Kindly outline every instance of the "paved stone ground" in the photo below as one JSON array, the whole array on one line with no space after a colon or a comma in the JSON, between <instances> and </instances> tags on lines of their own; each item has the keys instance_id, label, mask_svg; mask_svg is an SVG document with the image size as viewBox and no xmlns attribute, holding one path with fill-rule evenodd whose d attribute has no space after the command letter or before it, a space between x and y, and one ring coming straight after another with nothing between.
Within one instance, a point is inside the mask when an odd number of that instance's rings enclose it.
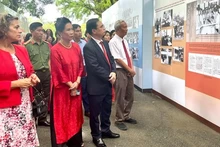
<instances>
[{"instance_id":1,"label":"paved stone ground","mask_svg":"<svg viewBox=\"0 0 220 147\"><path fill-rule=\"evenodd\" d=\"M139 92L135 89L135 100L131 116L137 120L138 124L134 125L128 124L128 131L121 131L114 126L114 122L115 106L112 106L112 113L111 118L112 124L111 128L113 132L120 133L121 137L118 139L104 139L105 142L108 147L220 147L220 134L214 131L208 127L191 117L186 114L169 103L149 93L144 94ZM38 127L38 133L40 141L41 147L51 147L50 140L50 132L49 128L45 127ZM85 117L85 122L83 126L83 135L85 147L95 147L92 142L92 139L90 134L89 121L87 117ZM216 118L220 112L216 112Z\"/></svg>"}]
</instances>

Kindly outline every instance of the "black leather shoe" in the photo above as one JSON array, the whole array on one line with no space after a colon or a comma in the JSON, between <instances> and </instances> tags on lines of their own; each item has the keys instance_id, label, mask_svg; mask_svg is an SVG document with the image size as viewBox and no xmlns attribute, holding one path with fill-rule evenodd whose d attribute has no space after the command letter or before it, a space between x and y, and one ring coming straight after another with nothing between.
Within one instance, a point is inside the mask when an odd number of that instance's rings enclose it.
<instances>
[{"instance_id":1,"label":"black leather shoe","mask_svg":"<svg viewBox=\"0 0 220 147\"><path fill-rule=\"evenodd\" d=\"M111 131L110 131L106 133L104 132L102 132L102 138L119 138L121 136L119 134L115 133L114 133Z\"/></svg>"},{"instance_id":2,"label":"black leather shoe","mask_svg":"<svg viewBox=\"0 0 220 147\"><path fill-rule=\"evenodd\" d=\"M38 125L41 126L50 126L50 122L46 121L41 121L43 122L38 122Z\"/></svg>"},{"instance_id":3,"label":"black leather shoe","mask_svg":"<svg viewBox=\"0 0 220 147\"><path fill-rule=\"evenodd\" d=\"M96 146L97 147L107 147L102 139L102 138L97 139L93 138L93 142Z\"/></svg>"}]
</instances>

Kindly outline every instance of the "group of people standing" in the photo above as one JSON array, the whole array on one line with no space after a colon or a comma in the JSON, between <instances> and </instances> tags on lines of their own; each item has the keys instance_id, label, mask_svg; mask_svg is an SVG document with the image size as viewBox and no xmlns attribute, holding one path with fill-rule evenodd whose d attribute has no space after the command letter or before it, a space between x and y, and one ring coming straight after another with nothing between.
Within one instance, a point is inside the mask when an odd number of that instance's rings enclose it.
<instances>
[{"instance_id":1,"label":"group of people standing","mask_svg":"<svg viewBox=\"0 0 220 147\"><path fill-rule=\"evenodd\" d=\"M108 42L103 38L106 33L105 27L99 19L91 19L86 22L86 33L92 37L87 42L81 38L82 36L81 27L77 24L72 24L70 20L64 17L58 18L55 24L56 32L59 37L59 41L51 47L49 43L42 40L43 36L43 31L42 24L38 22L32 23L29 28L32 35L31 39L24 44L24 46L13 44L13 42L19 41L22 33L17 16L8 15L0 15L0 58L3 59L0 63L0 68L5 70L0 70L0 146L15 147L19 147L23 146L28 147L39 146L35 122L34 117L33 119L31 102L33 101L33 95L38 91L43 90L44 95L50 106L50 123L47 119L47 113L38 119L38 125L51 126L51 137L52 147L62 147L66 145L70 147L79 147L84 146L82 135L83 116L82 99L84 107L85 115L90 117L90 125L93 142L97 147L107 147L102 138L119 138L120 135L111 131L110 126L110 119L112 104L112 89L114 86L116 101L116 112L115 125L122 130L127 130L125 123L137 124L136 120L131 118L130 114L134 98L133 88L133 79L135 73L127 41L122 38L128 33L126 21L120 20L115 23L115 36Z\"/></svg>"}]
</instances>

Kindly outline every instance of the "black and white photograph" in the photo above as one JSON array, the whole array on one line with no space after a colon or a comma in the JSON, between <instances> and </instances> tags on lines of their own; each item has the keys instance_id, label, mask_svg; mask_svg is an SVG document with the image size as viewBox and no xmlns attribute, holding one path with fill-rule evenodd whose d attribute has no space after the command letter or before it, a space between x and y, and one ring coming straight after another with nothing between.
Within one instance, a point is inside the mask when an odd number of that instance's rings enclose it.
<instances>
[{"instance_id":1,"label":"black and white photograph","mask_svg":"<svg viewBox=\"0 0 220 147\"><path fill-rule=\"evenodd\" d=\"M174 34L173 32L174 36L174 39L184 39L184 16L180 16L179 14L174 14L173 20Z\"/></svg>"},{"instance_id":2,"label":"black and white photograph","mask_svg":"<svg viewBox=\"0 0 220 147\"><path fill-rule=\"evenodd\" d=\"M164 64L171 65L172 59L172 49L166 49L162 48L161 51L161 63Z\"/></svg>"},{"instance_id":3,"label":"black and white photograph","mask_svg":"<svg viewBox=\"0 0 220 147\"><path fill-rule=\"evenodd\" d=\"M160 58L161 53L160 48L160 40L155 40L154 45L154 57L156 58Z\"/></svg>"},{"instance_id":4,"label":"black and white photograph","mask_svg":"<svg viewBox=\"0 0 220 147\"><path fill-rule=\"evenodd\" d=\"M182 62L184 62L184 48L182 47L173 47L173 61Z\"/></svg>"},{"instance_id":5,"label":"black and white photograph","mask_svg":"<svg viewBox=\"0 0 220 147\"><path fill-rule=\"evenodd\" d=\"M133 60L138 60L139 56L138 58L138 51L139 51L137 47L131 47L130 50L131 55Z\"/></svg>"},{"instance_id":6,"label":"black and white photograph","mask_svg":"<svg viewBox=\"0 0 220 147\"><path fill-rule=\"evenodd\" d=\"M131 31L129 34L128 32L125 38L128 42L130 44L137 44L139 40L138 33L139 32L134 32L132 33Z\"/></svg>"},{"instance_id":7,"label":"black and white photograph","mask_svg":"<svg viewBox=\"0 0 220 147\"><path fill-rule=\"evenodd\" d=\"M160 37L161 35L161 18L156 18L155 23L155 33L154 37Z\"/></svg>"},{"instance_id":8,"label":"black and white photograph","mask_svg":"<svg viewBox=\"0 0 220 147\"><path fill-rule=\"evenodd\" d=\"M139 16L137 15L138 16L134 16L133 19L133 28L138 28L139 26Z\"/></svg>"},{"instance_id":9,"label":"black and white photograph","mask_svg":"<svg viewBox=\"0 0 220 147\"><path fill-rule=\"evenodd\" d=\"M162 30L161 32L162 36L161 41L162 39L162 44L160 45L165 46L172 46L172 29L165 29L167 30Z\"/></svg>"},{"instance_id":10,"label":"black and white photograph","mask_svg":"<svg viewBox=\"0 0 220 147\"><path fill-rule=\"evenodd\" d=\"M138 33L139 32L133 32L133 37L132 35L133 39L133 43L136 44L137 44L139 40Z\"/></svg>"},{"instance_id":11,"label":"black and white photograph","mask_svg":"<svg viewBox=\"0 0 220 147\"><path fill-rule=\"evenodd\" d=\"M124 38L127 40L128 44L133 44L134 40L133 42L133 34L131 33L127 33L126 37Z\"/></svg>"},{"instance_id":12,"label":"black and white photograph","mask_svg":"<svg viewBox=\"0 0 220 147\"><path fill-rule=\"evenodd\" d=\"M203 34L220 34L220 9L219 0L211 0L209 1L204 1L200 3L197 4L196 11L196 34L198 35Z\"/></svg>"},{"instance_id":13,"label":"black and white photograph","mask_svg":"<svg viewBox=\"0 0 220 147\"><path fill-rule=\"evenodd\" d=\"M173 10L172 9L170 10L164 11L163 14L162 23L162 27L170 27L172 23L173 14Z\"/></svg>"}]
</instances>

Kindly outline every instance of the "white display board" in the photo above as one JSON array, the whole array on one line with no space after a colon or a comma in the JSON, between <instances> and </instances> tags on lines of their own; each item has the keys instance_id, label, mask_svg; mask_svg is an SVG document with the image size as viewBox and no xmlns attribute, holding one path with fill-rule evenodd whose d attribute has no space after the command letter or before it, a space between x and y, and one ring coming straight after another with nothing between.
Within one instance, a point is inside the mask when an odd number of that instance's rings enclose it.
<instances>
[{"instance_id":1,"label":"white display board","mask_svg":"<svg viewBox=\"0 0 220 147\"><path fill-rule=\"evenodd\" d=\"M142 31L143 25L142 27L143 11L143 5L142 0L120 0L117 2L111 7L104 12L103 11L102 17L102 21L105 26L106 30L110 31L114 29L114 25L116 21L120 19L125 21L127 23L128 27L128 32L125 38L128 41L129 45L129 49L132 56L134 67L135 65L136 76L134 77L134 81L135 85L136 85L142 89L143 88L142 79L143 75L142 71L143 65L143 45L142 41L143 35Z\"/></svg>"}]
</instances>

